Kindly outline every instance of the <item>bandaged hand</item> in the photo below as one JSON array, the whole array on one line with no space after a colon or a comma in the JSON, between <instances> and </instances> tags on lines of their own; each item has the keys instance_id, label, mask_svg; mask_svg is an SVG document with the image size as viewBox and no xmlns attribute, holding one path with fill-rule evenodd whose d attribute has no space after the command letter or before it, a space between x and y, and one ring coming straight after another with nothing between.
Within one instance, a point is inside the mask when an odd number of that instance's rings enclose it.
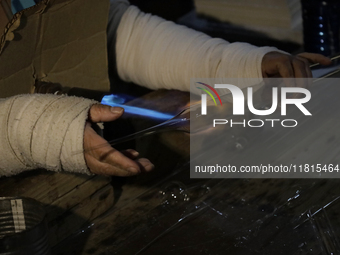
<instances>
[{"instance_id":1,"label":"bandaged hand","mask_svg":"<svg viewBox=\"0 0 340 255\"><path fill-rule=\"evenodd\" d=\"M108 106L100 105L95 101L78 97L34 94L32 95L20 95L0 100L0 143L2 147L0 151L0 176L11 176L21 172L40 168L58 172L64 171L85 174L98 174L123 176L134 175L144 171L149 171L154 167L148 159L136 159L138 152L131 150L120 152L114 149L92 129L90 123L112 121L120 117L123 112L121 108L112 108ZM92 148L101 144L96 150Z\"/></svg>"}]
</instances>

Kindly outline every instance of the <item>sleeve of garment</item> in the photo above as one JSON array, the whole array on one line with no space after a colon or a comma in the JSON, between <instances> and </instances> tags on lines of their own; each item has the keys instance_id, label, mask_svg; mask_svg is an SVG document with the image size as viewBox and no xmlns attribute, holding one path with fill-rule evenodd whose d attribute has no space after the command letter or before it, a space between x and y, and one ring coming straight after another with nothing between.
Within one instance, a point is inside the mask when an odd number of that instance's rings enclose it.
<instances>
[{"instance_id":1,"label":"sleeve of garment","mask_svg":"<svg viewBox=\"0 0 340 255\"><path fill-rule=\"evenodd\" d=\"M126 0L110 0L110 6L108 19L107 34L107 43L108 63L110 72L109 73L112 77L118 76L117 72L116 57L115 45L116 45L117 30L123 15L129 7L130 5L128 1Z\"/></svg>"},{"instance_id":2,"label":"sleeve of garment","mask_svg":"<svg viewBox=\"0 0 340 255\"><path fill-rule=\"evenodd\" d=\"M83 137L86 120L88 116L88 110L96 101L75 97L33 94L35 95L20 95L0 100L0 142L1 146L0 153L0 176L8 176L16 174L26 170L41 168L53 171L65 171L90 174L85 162L84 153L73 153L83 151Z\"/></svg>"},{"instance_id":3,"label":"sleeve of garment","mask_svg":"<svg viewBox=\"0 0 340 255\"><path fill-rule=\"evenodd\" d=\"M261 67L262 59L265 54L272 51L278 51L278 49L273 47L258 47L245 43L230 43L224 40L211 37L205 34L174 23L152 15L143 13L136 6L130 6L123 15L117 31L116 49L117 67L119 77L125 81L139 84L152 89L164 88L169 89L190 90L190 78L248 78L257 79L257 83L263 80Z\"/></svg>"}]
</instances>

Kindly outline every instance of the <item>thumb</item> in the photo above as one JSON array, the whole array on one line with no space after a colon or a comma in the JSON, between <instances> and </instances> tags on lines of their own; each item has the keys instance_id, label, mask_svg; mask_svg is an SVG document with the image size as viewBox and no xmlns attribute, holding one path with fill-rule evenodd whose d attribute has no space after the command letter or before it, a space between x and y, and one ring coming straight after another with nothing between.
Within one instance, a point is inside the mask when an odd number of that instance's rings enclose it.
<instances>
[{"instance_id":1,"label":"thumb","mask_svg":"<svg viewBox=\"0 0 340 255\"><path fill-rule=\"evenodd\" d=\"M92 106L89 111L89 119L90 121L95 123L100 122L105 122L112 121L119 118L123 114L124 110L123 108L119 107L113 107L106 105L98 104L96 104Z\"/></svg>"}]
</instances>

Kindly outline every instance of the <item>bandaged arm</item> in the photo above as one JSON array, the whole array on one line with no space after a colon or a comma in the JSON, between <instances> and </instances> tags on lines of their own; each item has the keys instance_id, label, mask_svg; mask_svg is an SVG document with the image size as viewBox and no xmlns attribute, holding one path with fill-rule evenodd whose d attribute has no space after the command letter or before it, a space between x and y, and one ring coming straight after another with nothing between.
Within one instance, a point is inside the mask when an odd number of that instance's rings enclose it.
<instances>
[{"instance_id":1,"label":"bandaged arm","mask_svg":"<svg viewBox=\"0 0 340 255\"><path fill-rule=\"evenodd\" d=\"M74 152L78 152L83 150L83 139L85 124L88 114L89 109L96 101L75 97L33 94L35 95L20 95L0 100L0 142L1 146L0 155L0 176L8 176L16 174L26 170L41 168L53 171L65 171L90 174L85 162L83 153L74 154Z\"/></svg>"},{"instance_id":2,"label":"bandaged arm","mask_svg":"<svg viewBox=\"0 0 340 255\"><path fill-rule=\"evenodd\" d=\"M257 83L262 81L262 74L261 65L263 56L268 52L277 51L279 49L272 47L258 47L245 43L230 43L224 40L211 37L205 34L174 23L152 15L143 13L136 6L130 6L123 15L117 30L116 49L116 58L118 74L120 78L126 81L136 83L152 89L164 88L169 89L190 90L190 78L250 78L257 79Z\"/></svg>"}]
</instances>

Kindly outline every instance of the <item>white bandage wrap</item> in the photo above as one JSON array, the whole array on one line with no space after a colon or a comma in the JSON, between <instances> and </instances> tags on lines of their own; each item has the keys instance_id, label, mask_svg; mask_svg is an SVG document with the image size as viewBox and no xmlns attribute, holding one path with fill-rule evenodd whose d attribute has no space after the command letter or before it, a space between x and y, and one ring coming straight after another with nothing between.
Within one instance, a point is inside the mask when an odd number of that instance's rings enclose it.
<instances>
[{"instance_id":1,"label":"white bandage wrap","mask_svg":"<svg viewBox=\"0 0 340 255\"><path fill-rule=\"evenodd\" d=\"M0 142L1 146L0 155L0 176L8 176L16 174L26 170L41 168L53 171L65 171L90 174L85 162L83 153L73 154L76 150L78 152L83 150L83 139L85 123L88 116L88 111L91 106L97 102L83 98L51 95L20 95L0 100L0 106L2 110L0 112Z\"/></svg>"},{"instance_id":2,"label":"white bandage wrap","mask_svg":"<svg viewBox=\"0 0 340 255\"><path fill-rule=\"evenodd\" d=\"M149 14L144 13L134 6L130 6L124 14L118 28L116 45L117 65L118 73L121 79L148 87L152 89L164 88L190 91L190 78L250 78L257 79L258 83L262 81L262 76L261 65L263 56L270 51L279 51L273 47L256 47L246 43L230 43L224 40L214 38L202 33Z\"/></svg>"}]
</instances>

